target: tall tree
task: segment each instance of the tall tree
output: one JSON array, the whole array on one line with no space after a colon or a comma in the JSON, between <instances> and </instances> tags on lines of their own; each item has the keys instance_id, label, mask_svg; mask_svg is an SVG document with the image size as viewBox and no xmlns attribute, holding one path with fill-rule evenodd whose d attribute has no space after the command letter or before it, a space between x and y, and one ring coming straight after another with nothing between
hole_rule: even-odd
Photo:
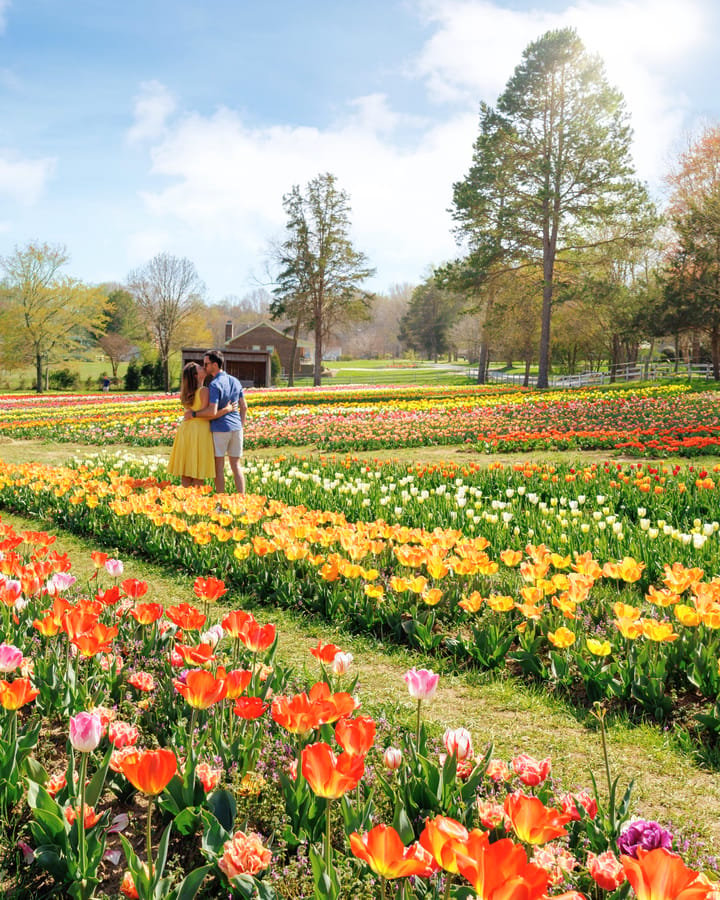
<instances>
[{"instance_id":1,"label":"tall tree","mask_svg":"<svg viewBox=\"0 0 720 900\"><path fill-rule=\"evenodd\" d=\"M178 258L166 253L160 253L144 266L131 272L128 277L127 288L137 300L138 307L156 344L163 371L164 387L166 391L170 389L169 357L172 351L178 349L186 332L183 326L200 310L205 286L197 274L194 264L186 258Z\"/></svg>"},{"instance_id":2,"label":"tall tree","mask_svg":"<svg viewBox=\"0 0 720 900\"><path fill-rule=\"evenodd\" d=\"M469 174L454 186L454 215L459 241L467 243L466 278L480 282L506 267L536 266L543 272L538 387L548 386L551 314L553 306L556 262L566 254L580 252L598 243L598 225L613 222L613 240L621 242L635 241L651 227L654 214L645 189L635 178L631 158L631 132L621 93L608 85L600 59L587 53L574 29L552 30L529 45L494 109L482 104L479 133Z\"/></svg>"},{"instance_id":3,"label":"tall tree","mask_svg":"<svg viewBox=\"0 0 720 900\"><path fill-rule=\"evenodd\" d=\"M107 297L102 289L86 285L60 272L70 259L64 247L31 243L0 260L6 277L2 310L0 314L5 352L24 359L32 358L36 369L36 391L42 393L46 368L55 355L78 352L89 332L95 338L103 332L107 319L105 312L108 305Z\"/></svg>"},{"instance_id":4,"label":"tall tree","mask_svg":"<svg viewBox=\"0 0 720 900\"><path fill-rule=\"evenodd\" d=\"M365 255L355 249L350 238L350 207L348 195L337 187L336 178L327 172L308 182L304 195L297 185L283 199L283 206L287 215L286 238L271 252L278 270L271 311L274 318L285 317L296 323L296 335L301 324L313 330L315 343L314 384L321 385L323 346L335 326L340 323L367 318L373 294L361 289L361 284L376 271L369 266Z\"/></svg>"}]
</instances>

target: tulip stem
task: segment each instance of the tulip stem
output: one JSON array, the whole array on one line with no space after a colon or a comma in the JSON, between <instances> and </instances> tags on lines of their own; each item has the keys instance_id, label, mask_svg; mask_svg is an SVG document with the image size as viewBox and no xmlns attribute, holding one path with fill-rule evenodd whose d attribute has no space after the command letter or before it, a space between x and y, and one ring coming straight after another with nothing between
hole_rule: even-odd
<instances>
[{"instance_id":1,"label":"tulip stem","mask_svg":"<svg viewBox=\"0 0 720 900\"><path fill-rule=\"evenodd\" d=\"M331 843L331 801L328 797L327 801L326 814L326 829L325 852L326 869L329 877L332 862Z\"/></svg>"},{"instance_id":2,"label":"tulip stem","mask_svg":"<svg viewBox=\"0 0 720 900\"><path fill-rule=\"evenodd\" d=\"M446 884L444 894L444 900L448 900L451 896L451 889L453 882L453 875L449 873L446 879Z\"/></svg>"},{"instance_id":3,"label":"tulip stem","mask_svg":"<svg viewBox=\"0 0 720 900\"><path fill-rule=\"evenodd\" d=\"M420 746L420 739L421 717L421 708L422 700L419 698L417 702L416 732L416 750L419 754Z\"/></svg>"},{"instance_id":4,"label":"tulip stem","mask_svg":"<svg viewBox=\"0 0 720 900\"><path fill-rule=\"evenodd\" d=\"M79 779L80 783L80 808L78 817L76 817L76 821L78 828L78 842L80 873L83 880L85 879L85 809L86 787L87 759L87 753L83 752L81 756Z\"/></svg>"},{"instance_id":5,"label":"tulip stem","mask_svg":"<svg viewBox=\"0 0 720 900\"><path fill-rule=\"evenodd\" d=\"M153 797L151 794L148 798L148 807L146 833L146 845L147 861L149 877L149 881L152 889L154 878L152 848L152 827L151 823L152 819Z\"/></svg>"}]
</instances>

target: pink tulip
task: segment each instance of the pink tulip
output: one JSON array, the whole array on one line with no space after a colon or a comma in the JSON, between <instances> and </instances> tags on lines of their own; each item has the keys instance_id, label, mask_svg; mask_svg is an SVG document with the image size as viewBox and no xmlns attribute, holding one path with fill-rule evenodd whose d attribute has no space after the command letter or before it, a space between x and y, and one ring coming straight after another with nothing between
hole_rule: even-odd
<instances>
[{"instance_id":1,"label":"pink tulip","mask_svg":"<svg viewBox=\"0 0 720 900\"><path fill-rule=\"evenodd\" d=\"M46 584L47 593L51 596L55 596L68 589L74 585L77 580L75 576L69 574L64 572L56 572Z\"/></svg>"},{"instance_id":2,"label":"pink tulip","mask_svg":"<svg viewBox=\"0 0 720 900\"><path fill-rule=\"evenodd\" d=\"M94 713L82 712L70 718L69 731L70 741L74 749L83 753L88 753L96 749L104 732L104 728L100 716Z\"/></svg>"},{"instance_id":3,"label":"pink tulip","mask_svg":"<svg viewBox=\"0 0 720 900\"><path fill-rule=\"evenodd\" d=\"M121 560L115 559L109 559L105 561L104 566L109 575L117 578L122 576L124 572L124 566Z\"/></svg>"},{"instance_id":4,"label":"pink tulip","mask_svg":"<svg viewBox=\"0 0 720 900\"><path fill-rule=\"evenodd\" d=\"M439 674L434 673L430 670L422 669L417 669L414 667L404 674L404 678L408 687L409 693L411 698L419 700L430 700L434 697L439 681Z\"/></svg>"},{"instance_id":5,"label":"pink tulip","mask_svg":"<svg viewBox=\"0 0 720 900\"><path fill-rule=\"evenodd\" d=\"M549 757L539 761L532 757L526 754L522 754L512 759L511 764L514 771L525 785L532 786L537 786L546 780L550 773L551 761Z\"/></svg>"},{"instance_id":6,"label":"pink tulip","mask_svg":"<svg viewBox=\"0 0 720 900\"><path fill-rule=\"evenodd\" d=\"M464 761L472 757L473 753L472 741L470 733L464 728L447 729L444 734L443 741L449 755L456 755L458 762Z\"/></svg>"},{"instance_id":7,"label":"pink tulip","mask_svg":"<svg viewBox=\"0 0 720 900\"><path fill-rule=\"evenodd\" d=\"M0 673L8 673L12 672L22 664L23 658L22 651L13 645L2 643L0 646Z\"/></svg>"}]
</instances>

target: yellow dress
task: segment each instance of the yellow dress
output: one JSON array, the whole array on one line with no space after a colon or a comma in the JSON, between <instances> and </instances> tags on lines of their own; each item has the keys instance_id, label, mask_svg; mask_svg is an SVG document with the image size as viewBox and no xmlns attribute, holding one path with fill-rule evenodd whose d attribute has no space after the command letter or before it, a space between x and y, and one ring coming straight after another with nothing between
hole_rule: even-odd
<instances>
[{"instance_id":1,"label":"yellow dress","mask_svg":"<svg viewBox=\"0 0 720 900\"><path fill-rule=\"evenodd\" d=\"M214 444L211 436L209 420L193 418L182 421L178 427L168 463L167 469L170 474L198 479L210 479L215 477L214 454ZM200 401L201 393L199 389L196 394L191 408L196 411L201 408Z\"/></svg>"}]
</instances>

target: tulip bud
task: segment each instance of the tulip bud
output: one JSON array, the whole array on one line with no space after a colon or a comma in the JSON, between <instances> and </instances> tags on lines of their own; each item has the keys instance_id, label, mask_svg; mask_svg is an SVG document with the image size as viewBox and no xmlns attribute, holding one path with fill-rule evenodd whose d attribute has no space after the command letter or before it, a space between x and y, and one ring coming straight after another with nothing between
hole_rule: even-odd
<instances>
[{"instance_id":1,"label":"tulip bud","mask_svg":"<svg viewBox=\"0 0 720 900\"><path fill-rule=\"evenodd\" d=\"M70 742L75 750L85 753L91 752L97 748L103 733L104 729L100 716L94 713L82 712L74 717L70 717L69 732Z\"/></svg>"},{"instance_id":2,"label":"tulip bud","mask_svg":"<svg viewBox=\"0 0 720 900\"><path fill-rule=\"evenodd\" d=\"M449 755L456 755L458 761L462 761L466 760L472 756L473 752L471 734L464 728L447 729L444 734L443 741L446 749Z\"/></svg>"},{"instance_id":3,"label":"tulip bud","mask_svg":"<svg viewBox=\"0 0 720 900\"><path fill-rule=\"evenodd\" d=\"M349 670L353 660L353 655L348 652L344 652L340 651L334 655L331 667L333 674L340 676L346 674Z\"/></svg>"},{"instance_id":4,"label":"tulip bud","mask_svg":"<svg viewBox=\"0 0 720 900\"><path fill-rule=\"evenodd\" d=\"M383 754L383 763L387 769L393 771L398 769L402 762L402 751L398 748L392 747L388 747Z\"/></svg>"}]
</instances>

